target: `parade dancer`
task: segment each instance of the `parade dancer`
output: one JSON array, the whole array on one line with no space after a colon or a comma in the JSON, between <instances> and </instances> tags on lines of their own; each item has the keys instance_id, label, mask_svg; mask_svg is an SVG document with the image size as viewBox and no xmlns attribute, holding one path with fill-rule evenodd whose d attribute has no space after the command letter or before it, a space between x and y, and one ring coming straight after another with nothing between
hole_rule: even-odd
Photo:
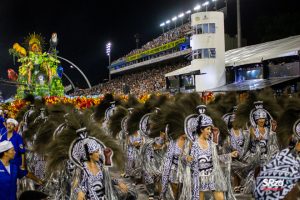
<instances>
[{"instance_id":1,"label":"parade dancer","mask_svg":"<svg viewBox=\"0 0 300 200\"><path fill-rule=\"evenodd\" d=\"M234 125L234 121L238 119L236 119L236 114L235 114L238 108L238 106L234 106L233 108L233 112L225 114L222 118L225 122L227 125L229 132L229 136L225 141L223 151L226 152L238 151L238 157L233 159L232 163L233 177L234 192L239 193L241 188L241 179L245 178L242 170L246 165L243 160L244 156L248 150L250 140L250 136L249 131L245 130Z\"/></svg>"},{"instance_id":2,"label":"parade dancer","mask_svg":"<svg viewBox=\"0 0 300 200\"><path fill-rule=\"evenodd\" d=\"M183 157L190 164L191 172L191 190L192 200L205 200L205 193L210 191L213 193L214 199L218 200L221 199L234 199L230 192L226 192L232 189L227 187L231 185L228 185L226 177L223 173L220 163L231 164L231 157L236 158L238 155L238 151L234 151L228 154L218 155L217 148L216 148L218 140L217 142L218 129L214 127L212 119L204 113L206 106L198 107L199 115L195 114L188 116L185 121L185 131L189 140L193 143L190 143L190 154ZM186 195L185 198L189 198Z\"/></svg>"},{"instance_id":3,"label":"parade dancer","mask_svg":"<svg viewBox=\"0 0 300 200\"><path fill-rule=\"evenodd\" d=\"M265 108L264 110L263 101L255 101L254 104L255 108L251 110L249 118L251 125L249 128L250 138L249 150L246 153L243 159L248 165L246 169L249 175L245 178L243 188L243 193L253 193L254 189L255 181L256 176L258 175L262 167L267 163L268 163L272 156L279 151L279 147L275 130L276 130L277 124L270 113ZM271 105L270 101L268 106L271 110ZM275 113L276 109L274 105L273 112Z\"/></svg>"},{"instance_id":4,"label":"parade dancer","mask_svg":"<svg viewBox=\"0 0 300 200\"><path fill-rule=\"evenodd\" d=\"M140 155L140 151L142 146L144 143L144 139L140 132L137 130L133 132L129 131L128 134L126 143L127 145L127 160L125 172L127 174L123 177L127 177L129 176L134 178L139 179L141 174L140 175L141 168L140 163L141 165L140 159L141 159Z\"/></svg>"},{"instance_id":5,"label":"parade dancer","mask_svg":"<svg viewBox=\"0 0 300 200\"><path fill-rule=\"evenodd\" d=\"M294 138L296 144L292 146L281 151L272 158L262 169L256 180L255 198L258 200L271 199L269 200L291 199L295 199L295 197L300 195L299 189L300 173L300 141L299 132L297 137L296 134ZM299 127L299 120L298 125Z\"/></svg>"},{"instance_id":6,"label":"parade dancer","mask_svg":"<svg viewBox=\"0 0 300 200\"><path fill-rule=\"evenodd\" d=\"M77 141L71 146L70 157L71 161L72 161L83 169L81 175L79 182L78 191L78 195L77 200L89 199L92 200L106 200L111 199L109 200L117 199L111 186L111 182L107 176L110 176L104 170L103 164L107 161L104 155L104 146L98 141L93 138L85 138L85 139ZM81 129L77 130L78 133L86 131L84 127ZM77 151L81 148L83 152ZM83 156L85 157L78 157L78 154ZM85 162L81 162L84 158ZM128 188L122 188L125 190Z\"/></svg>"},{"instance_id":7,"label":"parade dancer","mask_svg":"<svg viewBox=\"0 0 300 200\"><path fill-rule=\"evenodd\" d=\"M142 160L142 169L144 181L148 194L150 200L154 199L155 192L156 190L159 194L161 189L160 184L162 169L163 159L166 152L166 134L163 132L161 132L159 137L153 138L155 139L149 138L151 132L150 128L151 124L151 117L161 111L157 107L153 113L149 113L143 116L140 122L140 131L148 138L142 148L141 154L143 159Z\"/></svg>"},{"instance_id":8,"label":"parade dancer","mask_svg":"<svg viewBox=\"0 0 300 200\"><path fill-rule=\"evenodd\" d=\"M93 115L94 120L100 125L103 126L103 124L105 129L107 127L105 120L107 112L107 109L111 107L111 102L114 102L115 100L112 94L105 94L104 98L102 100L98 106L97 106Z\"/></svg>"},{"instance_id":9,"label":"parade dancer","mask_svg":"<svg viewBox=\"0 0 300 200\"><path fill-rule=\"evenodd\" d=\"M182 160L183 154L188 147L189 142L184 131L184 122L186 117L194 112L195 108L201 101L199 95L195 93L179 96L174 102L165 104L164 106L160 107L161 111L156 118L152 119L154 123L151 129L156 130L162 130L164 127L166 130L165 132L169 142L167 150L163 162L162 180L161 181L162 188L160 196L161 199L171 200L172 199L178 200L182 192L186 192L182 190L183 182L185 181L184 172L186 167L186 163Z\"/></svg>"},{"instance_id":10,"label":"parade dancer","mask_svg":"<svg viewBox=\"0 0 300 200\"><path fill-rule=\"evenodd\" d=\"M162 182L162 188L160 197L163 199L167 199L171 198L177 200L180 196L183 177L182 165L183 165L181 158L182 158L183 152L187 144L187 142L185 134L182 134L178 136L173 136L171 140L170 141L163 163ZM168 191L170 185L172 192L168 198Z\"/></svg>"},{"instance_id":11,"label":"parade dancer","mask_svg":"<svg viewBox=\"0 0 300 200\"><path fill-rule=\"evenodd\" d=\"M159 97L152 95L145 103L144 105L139 106L135 107L131 114L128 116L127 125L127 130L128 134L127 139L127 156L126 175L128 176L135 177L136 181L141 178L141 173L142 169L141 160L142 160L141 153L142 147L149 137L148 136L149 133L148 130L141 130L145 125L140 126L140 122L147 118L148 119L150 114L156 106L161 104L165 101L166 97L164 96ZM146 120L145 129L149 129ZM144 136L143 134L144 131Z\"/></svg>"},{"instance_id":12,"label":"parade dancer","mask_svg":"<svg viewBox=\"0 0 300 200\"><path fill-rule=\"evenodd\" d=\"M295 199L300 196L300 184L299 186L300 178L300 118L299 120L300 112L300 102L298 99L289 102L288 105L279 120L280 126L278 130L278 137L280 142L284 149L272 157L270 161L264 165L259 174L256 180L255 199L260 200L268 199L271 200L282 200L280 199L290 200Z\"/></svg>"},{"instance_id":13,"label":"parade dancer","mask_svg":"<svg viewBox=\"0 0 300 200\"><path fill-rule=\"evenodd\" d=\"M273 119L269 112L263 108L263 103L262 101L258 101L254 103L255 107L256 108L252 110L250 114L250 121L252 126L250 127L251 145L250 151L252 154L256 153L258 145L260 152L260 167L262 167L265 163L269 161L271 157L279 151L279 148L276 134L275 129L276 131L276 123Z\"/></svg>"},{"instance_id":14,"label":"parade dancer","mask_svg":"<svg viewBox=\"0 0 300 200\"><path fill-rule=\"evenodd\" d=\"M106 199L110 200L119 199L126 199L131 198L136 199L136 192L128 187L125 191L121 181L115 180L110 178L108 165L112 165L110 158L111 151L107 152L106 147L112 149L114 165L119 169L124 161L122 152L115 141L110 137L103 133L103 130L98 126L88 117L81 114L72 113L67 116L67 126L63 129L61 133L56 136L49 146L49 149L47 161L47 170L49 175L53 181L49 185L48 190L53 191L55 181L60 181L57 183L61 188L51 195L53 199L77 199L78 197L78 192L82 192L79 196L92 199ZM96 153L91 151L87 151L85 145L89 143L89 139L96 140L100 145L100 152L95 154L100 155L100 160L90 163L94 167L86 169L90 161L87 159L92 156L89 152ZM103 180L101 177L91 177L91 173L95 175L94 170L97 169L103 173ZM102 185L106 193L102 193ZM94 190L97 194L91 194ZM98 180L96 183L93 181Z\"/></svg>"},{"instance_id":15,"label":"parade dancer","mask_svg":"<svg viewBox=\"0 0 300 200\"><path fill-rule=\"evenodd\" d=\"M142 155L143 157L143 175L145 184L148 192L149 200L153 200L154 198L155 192L160 193L161 191L161 182L163 159L166 152L165 145L166 141L164 137L164 133L163 132L161 137L158 137L153 140L149 141L144 145L145 151Z\"/></svg>"}]
</instances>

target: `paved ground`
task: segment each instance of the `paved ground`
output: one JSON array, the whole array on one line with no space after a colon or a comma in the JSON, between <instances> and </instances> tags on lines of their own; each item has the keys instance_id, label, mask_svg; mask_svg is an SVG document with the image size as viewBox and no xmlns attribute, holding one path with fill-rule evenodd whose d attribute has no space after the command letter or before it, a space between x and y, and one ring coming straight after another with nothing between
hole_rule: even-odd
<instances>
[{"instance_id":1,"label":"paved ground","mask_svg":"<svg viewBox=\"0 0 300 200\"><path fill-rule=\"evenodd\" d=\"M115 177L119 178L125 182L129 185L133 187L135 187L138 192L138 200L148 200L148 197L147 192L144 185L143 184L133 185L132 181L128 178L122 178L120 177L120 173L116 170L112 169L111 172L113 177ZM239 194L235 195L237 200L253 200L255 199L250 196L252 195L244 195Z\"/></svg>"}]
</instances>

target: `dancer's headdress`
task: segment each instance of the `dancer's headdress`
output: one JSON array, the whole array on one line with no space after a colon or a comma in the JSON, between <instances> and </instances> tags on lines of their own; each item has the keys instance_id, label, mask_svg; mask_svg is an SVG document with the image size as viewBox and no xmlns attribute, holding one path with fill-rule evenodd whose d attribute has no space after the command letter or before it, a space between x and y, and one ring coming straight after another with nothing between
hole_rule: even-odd
<instances>
[{"instance_id":1,"label":"dancer's headdress","mask_svg":"<svg viewBox=\"0 0 300 200\"><path fill-rule=\"evenodd\" d=\"M222 118L226 124L229 130L232 126L232 122L233 123L236 117L235 117L237 109L238 109L238 106L234 106L232 110L232 112L224 114L222 117Z\"/></svg>"},{"instance_id":2,"label":"dancer's headdress","mask_svg":"<svg viewBox=\"0 0 300 200\"><path fill-rule=\"evenodd\" d=\"M127 132L125 128L122 128L123 121L125 121L125 118L128 119L127 114L128 116L129 110L127 109L132 108L133 108L139 105L141 105L140 104L137 99L134 96L130 95L128 101L122 103L122 105L117 105L114 111L112 116L111 114L108 124L108 128L112 134L113 137L115 138L119 133L122 129L125 132Z\"/></svg>"},{"instance_id":3,"label":"dancer's headdress","mask_svg":"<svg viewBox=\"0 0 300 200\"><path fill-rule=\"evenodd\" d=\"M107 135L93 122L85 116L80 115L75 113L67 115L67 125L59 135L53 140L49 146L47 154L48 157L47 162L47 168L50 172L57 171L65 169L65 165L69 158L74 160L76 163L76 165L81 165L80 161L85 158L83 154L87 152L82 150L84 142L86 138L91 138L95 140L105 149L106 147L111 149L113 153L113 157L114 165L121 168L121 166L124 161L123 153L121 149L114 139ZM68 155L73 152L70 157ZM80 148L77 153L77 148ZM102 153L103 155L106 153Z\"/></svg>"},{"instance_id":4,"label":"dancer's headdress","mask_svg":"<svg viewBox=\"0 0 300 200\"><path fill-rule=\"evenodd\" d=\"M77 130L76 131L77 135L78 133L78 138L73 141L69 149L69 157L72 162L78 167L82 169L83 169L84 165L84 162L88 160L88 154L90 154L96 151L99 151L100 155L100 161L104 164L108 166L112 166L111 157L113 155L109 156L105 156L104 152L105 150L107 151L108 150L104 144L101 141L94 137L88 136L88 133L86 127L84 127Z\"/></svg>"},{"instance_id":5,"label":"dancer's headdress","mask_svg":"<svg viewBox=\"0 0 300 200\"><path fill-rule=\"evenodd\" d=\"M267 110L263 108L263 101L255 101L254 104L255 108L251 110L249 118L252 126L255 127L257 126L257 120L260 119L265 119L265 126L270 127L271 123L271 119L272 121L273 119L271 115Z\"/></svg>"},{"instance_id":6,"label":"dancer's headdress","mask_svg":"<svg viewBox=\"0 0 300 200\"><path fill-rule=\"evenodd\" d=\"M198 134L199 128L211 126L214 126L211 117L205 114L207 109L208 108L204 105L198 105L197 108L198 114L194 114L187 116L184 123L185 131L186 134L189 139L194 142L196 137L194 136Z\"/></svg>"},{"instance_id":7,"label":"dancer's headdress","mask_svg":"<svg viewBox=\"0 0 300 200\"><path fill-rule=\"evenodd\" d=\"M238 109L236 113L236 120L233 122L236 127L243 128L247 128L248 125L256 126L256 122L255 122L258 117L263 117L263 115L267 115L267 124L268 122L269 124L271 119L278 120L279 115L282 111L282 107L278 105L277 101L276 100L272 94L273 94L271 89L265 89L262 91L258 92L254 92L252 91L248 93L248 97L245 102L239 104ZM255 106L254 102L257 102L256 107ZM270 126L270 124L265 125Z\"/></svg>"}]
</instances>

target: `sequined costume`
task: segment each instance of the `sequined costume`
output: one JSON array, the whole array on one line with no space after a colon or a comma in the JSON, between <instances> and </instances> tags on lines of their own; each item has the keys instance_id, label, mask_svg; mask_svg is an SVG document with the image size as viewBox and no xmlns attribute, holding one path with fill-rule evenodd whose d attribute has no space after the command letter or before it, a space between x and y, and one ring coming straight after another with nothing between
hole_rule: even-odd
<instances>
[{"instance_id":1,"label":"sequined costume","mask_svg":"<svg viewBox=\"0 0 300 200\"><path fill-rule=\"evenodd\" d=\"M162 181L162 187L161 196L163 197L165 196L168 189L169 183L173 183L177 184L181 183L183 178L182 175L183 174L182 169L182 159L181 159L183 151L177 144L177 141L171 140L168 147L163 164Z\"/></svg>"},{"instance_id":2,"label":"sequined costume","mask_svg":"<svg viewBox=\"0 0 300 200\"><path fill-rule=\"evenodd\" d=\"M160 145L164 145L164 141L159 137L158 137L153 140L151 140L145 143L142 150L143 161L142 162L143 172L143 176L146 187L149 194L149 196L154 196L155 184L160 182L161 178L162 172L163 159L165 154L165 150L163 147L158 149L155 149L153 145L156 143Z\"/></svg>"},{"instance_id":3,"label":"sequined costume","mask_svg":"<svg viewBox=\"0 0 300 200\"><path fill-rule=\"evenodd\" d=\"M199 199L199 192L212 191L222 191L224 192L228 190L227 185L225 177L222 172L220 164L220 160L224 162L230 162L231 158L230 154L226 154L218 156L216 148L216 144L208 140L208 148L204 149L200 147L198 142L193 143L191 150L191 156L193 157L193 161L191 165L192 175L192 199L194 200Z\"/></svg>"},{"instance_id":4,"label":"sequined costume","mask_svg":"<svg viewBox=\"0 0 300 200\"><path fill-rule=\"evenodd\" d=\"M127 153L127 157L126 170L125 170L127 175L129 176L133 176L138 177L140 176L140 156L139 158L140 152L140 148L143 143L143 138L139 132L137 136L132 135L128 136ZM139 146L134 146L135 141L136 142L139 143Z\"/></svg>"},{"instance_id":5,"label":"sequined costume","mask_svg":"<svg viewBox=\"0 0 300 200\"><path fill-rule=\"evenodd\" d=\"M195 182L197 181L194 179L199 179L199 191L205 191L216 190L215 186L215 182L212 178L211 174L213 170L213 165L211 147L211 145L208 141L208 148L206 149L201 148L199 144L196 142L197 143L193 143L191 150L191 157L192 155L194 161L191 168L192 168L193 174L192 176Z\"/></svg>"},{"instance_id":6,"label":"sequined costume","mask_svg":"<svg viewBox=\"0 0 300 200\"><path fill-rule=\"evenodd\" d=\"M84 163L84 169L82 172L81 179L79 187L80 190L86 194L86 199L89 200L107 200L106 193L105 195L105 190L104 175L102 171L102 167L98 163L97 165L100 170L95 176L92 172L90 172L87 166L87 163Z\"/></svg>"},{"instance_id":7,"label":"sequined costume","mask_svg":"<svg viewBox=\"0 0 300 200\"><path fill-rule=\"evenodd\" d=\"M185 168L184 174L185 180L183 184L183 191L180 197L180 200L199 200L201 192L224 192L224 199L235 199L232 192L230 182L230 166L232 162L231 155L230 153L226 154L218 155L217 144L218 138L215 135L216 131L212 133L210 128L214 127L212 118L205 114L206 110L206 105L199 105L197 108L199 114L193 114L186 117L184 125L186 134L191 144L189 150L185 150L183 159L186 160L187 165ZM207 149L200 146L200 134L209 134L212 139L204 138L201 139L202 142L207 142Z\"/></svg>"},{"instance_id":8,"label":"sequined costume","mask_svg":"<svg viewBox=\"0 0 300 200\"><path fill-rule=\"evenodd\" d=\"M237 136L234 132L234 131L233 127L230 131L230 144L232 149L237 150L240 156L242 156L244 154L244 150L245 140L246 140L245 135L244 135L242 130L240 129L238 129L239 135Z\"/></svg>"},{"instance_id":9,"label":"sequined costume","mask_svg":"<svg viewBox=\"0 0 300 200\"><path fill-rule=\"evenodd\" d=\"M300 154L292 149L287 148L283 150L274 156L270 162L265 165L256 180L255 199L260 200L266 200L264 199L273 200L277 200L284 199L287 193L291 191L296 184L300 181Z\"/></svg>"},{"instance_id":10,"label":"sequined costume","mask_svg":"<svg viewBox=\"0 0 300 200\"><path fill-rule=\"evenodd\" d=\"M250 147L249 151L245 154L244 160L248 163L247 172L248 176L244 179L244 193L253 193L255 185L255 177L265 164L269 162L273 155L279 152L279 146L276 134L272 129L273 129L272 123L273 119L269 112L264 109L261 101L256 101L258 102L254 102L255 108L250 113L250 117L251 126L249 130L251 136L250 143ZM259 124L259 120L264 120L264 124ZM259 130L261 129L265 130L262 132Z\"/></svg>"},{"instance_id":11,"label":"sequined costume","mask_svg":"<svg viewBox=\"0 0 300 200\"><path fill-rule=\"evenodd\" d=\"M250 151L252 154L256 153L258 145L260 152L260 165L262 166L267 162L269 161L272 155L276 154L279 150L276 134L266 127L265 128L265 133L263 134L260 133L257 127L255 130L255 138L252 138L251 143L251 147Z\"/></svg>"}]
</instances>

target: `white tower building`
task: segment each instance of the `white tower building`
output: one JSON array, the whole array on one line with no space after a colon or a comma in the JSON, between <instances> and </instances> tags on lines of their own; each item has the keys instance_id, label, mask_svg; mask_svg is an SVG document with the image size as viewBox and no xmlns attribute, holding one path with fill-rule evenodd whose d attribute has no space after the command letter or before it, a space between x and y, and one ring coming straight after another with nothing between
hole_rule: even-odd
<instances>
[{"instance_id":1,"label":"white tower building","mask_svg":"<svg viewBox=\"0 0 300 200\"><path fill-rule=\"evenodd\" d=\"M225 78L225 50L224 27L224 14L221 12L199 12L191 15L191 25L194 32L191 38L190 42L192 49L192 58L191 67L194 69L199 69L201 74L195 76L196 91L205 91L217 87L224 85L226 81Z\"/></svg>"}]
</instances>

